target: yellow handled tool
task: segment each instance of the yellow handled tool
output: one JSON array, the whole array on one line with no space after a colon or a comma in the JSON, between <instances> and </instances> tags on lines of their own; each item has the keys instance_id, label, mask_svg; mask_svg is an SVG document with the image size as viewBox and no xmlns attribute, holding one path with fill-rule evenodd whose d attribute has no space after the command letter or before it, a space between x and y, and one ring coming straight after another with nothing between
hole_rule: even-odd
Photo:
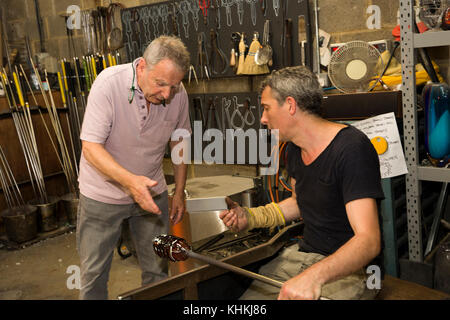
<instances>
[{"instance_id":1,"label":"yellow handled tool","mask_svg":"<svg viewBox=\"0 0 450 320\"><path fill-rule=\"evenodd\" d=\"M14 81L17 91L19 98L20 104L22 107L26 105L25 104L21 88L18 80L18 76L17 76L16 72L13 72L13 77Z\"/></svg>"},{"instance_id":2,"label":"yellow handled tool","mask_svg":"<svg viewBox=\"0 0 450 320\"><path fill-rule=\"evenodd\" d=\"M62 100L64 107L66 104L65 95L63 86L61 78L61 76L60 72L57 72L58 80L59 85L61 94Z\"/></svg>"}]
</instances>

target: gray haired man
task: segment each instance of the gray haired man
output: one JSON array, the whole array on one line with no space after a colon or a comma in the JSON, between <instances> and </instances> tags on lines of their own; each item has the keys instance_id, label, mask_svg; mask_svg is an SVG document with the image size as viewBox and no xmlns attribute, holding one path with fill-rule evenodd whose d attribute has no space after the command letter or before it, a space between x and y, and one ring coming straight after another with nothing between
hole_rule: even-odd
<instances>
[{"instance_id":1,"label":"gray haired man","mask_svg":"<svg viewBox=\"0 0 450 320\"><path fill-rule=\"evenodd\" d=\"M79 178L80 192L80 202L77 225L77 245L81 263L81 282L80 299L108 299L107 284L114 250L121 234L121 227L124 220L128 222L142 272L142 285L167 277L167 265L153 254L152 239L157 235L168 232L169 222L176 224L182 219L184 208L184 190L186 178L186 164L173 164L176 187L170 213L168 211L168 198L167 187L162 169L162 161L166 146L173 132L178 129L191 132L188 108L188 96L181 82L190 65L189 53L180 38L163 36L151 42L141 57L130 63L107 68L100 73L91 88L81 131L82 149ZM179 143L170 141L170 148Z\"/></svg>"}]
</instances>

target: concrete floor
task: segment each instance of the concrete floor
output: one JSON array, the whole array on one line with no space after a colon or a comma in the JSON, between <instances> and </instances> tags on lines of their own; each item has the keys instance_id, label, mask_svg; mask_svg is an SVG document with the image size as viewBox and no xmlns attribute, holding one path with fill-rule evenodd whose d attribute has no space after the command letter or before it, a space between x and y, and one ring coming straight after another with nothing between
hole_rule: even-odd
<instances>
[{"instance_id":1,"label":"concrete floor","mask_svg":"<svg viewBox=\"0 0 450 320\"><path fill-rule=\"evenodd\" d=\"M25 300L71 300L78 299L79 289L68 289L67 284L68 277L73 277L73 273L65 273L70 265L79 266L79 258L76 248L76 235L74 231L55 237L44 240L24 249L10 251L0 248L0 300L14 300L18 299ZM140 287L141 272L136 258L132 256L126 259L122 259L115 249L109 282L109 299L115 299L120 294Z\"/></svg>"}]
</instances>

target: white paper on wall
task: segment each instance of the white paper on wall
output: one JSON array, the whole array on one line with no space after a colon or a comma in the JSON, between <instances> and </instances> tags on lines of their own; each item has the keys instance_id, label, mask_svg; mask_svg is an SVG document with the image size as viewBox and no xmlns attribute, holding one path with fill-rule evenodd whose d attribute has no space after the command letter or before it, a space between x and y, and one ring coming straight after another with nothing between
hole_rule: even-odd
<instances>
[{"instance_id":1,"label":"white paper on wall","mask_svg":"<svg viewBox=\"0 0 450 320\"><path fill-rule=\"evenodd\" d=\"M407 173L407 168L398 129L394 112L391 112L366 119L361 121L353 122L352 125L365 133L368 137L370 139L377 137L381 137L385 139L388 145L385 153L379 155L381 178L389 178L401 175Z\"/></svg>"}]
</instances>

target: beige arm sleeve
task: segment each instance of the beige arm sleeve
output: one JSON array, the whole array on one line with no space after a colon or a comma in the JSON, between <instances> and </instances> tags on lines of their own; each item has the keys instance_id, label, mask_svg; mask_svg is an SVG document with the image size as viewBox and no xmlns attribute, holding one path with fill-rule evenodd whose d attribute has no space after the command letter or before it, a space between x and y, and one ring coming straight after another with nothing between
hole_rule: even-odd
<instances>
[{"instance_id":1,"label":"beige arm sleeve","mask_svg":"<svg viewBox=\"0 0 450 320\"><path fill-rule=\"evenodd\" d=\"M280 208L276 203L272 202L265 206L261 206L253 208L243 207L246 211L246 215L248 223L248 230L255 228L270 228L272 229L278 226L284 226L286 223L285 218Z\"/></svg>"}]
</instances>

